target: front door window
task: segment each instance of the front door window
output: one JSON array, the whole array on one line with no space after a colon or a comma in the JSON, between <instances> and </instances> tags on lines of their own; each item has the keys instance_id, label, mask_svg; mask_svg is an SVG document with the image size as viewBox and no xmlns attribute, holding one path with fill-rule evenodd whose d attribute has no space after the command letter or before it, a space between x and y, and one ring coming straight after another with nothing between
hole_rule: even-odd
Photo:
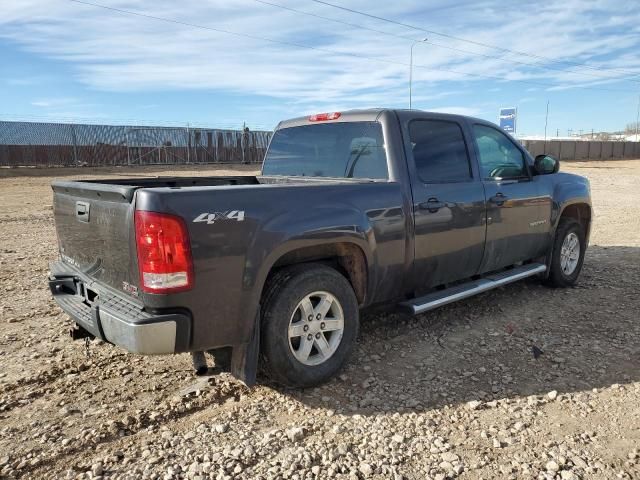
<instances>
[{"instance_id":1,"label":"front door window","mask_svg":"<svg viewBox=\"0 0 640 480\"><path fill-rule=\"evenodd\" d=\"M492 180L517 179L528 178L524 156L522 152L505 134L494 128L483 125L474 125L474 134L478 150L480 164L481 174L484 180Z\"/></svg>"}]
</instances>

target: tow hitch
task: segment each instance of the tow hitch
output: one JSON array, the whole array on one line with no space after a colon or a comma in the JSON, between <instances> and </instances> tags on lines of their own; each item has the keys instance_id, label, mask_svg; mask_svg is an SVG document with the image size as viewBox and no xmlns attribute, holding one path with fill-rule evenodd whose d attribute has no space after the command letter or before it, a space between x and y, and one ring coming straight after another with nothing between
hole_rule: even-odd
<instances>
[{"instance_id":1,"label":"tow hitch","mask_svg":"<svg viewBox=\"0 0 640 480\"><path fill-rule=\"evenodd\" d=\"M76 323L75 322L69 330L70 337L74 340L87 339L91 340L96 337L85 329Z\"/></svg>"}]
</instances>

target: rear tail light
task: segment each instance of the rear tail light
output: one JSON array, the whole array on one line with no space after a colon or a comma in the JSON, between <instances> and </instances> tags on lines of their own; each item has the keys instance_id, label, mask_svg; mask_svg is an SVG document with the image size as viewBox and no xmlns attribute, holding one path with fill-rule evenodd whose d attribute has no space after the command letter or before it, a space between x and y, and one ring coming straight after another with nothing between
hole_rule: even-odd
<instances>
[{"instance_id":1,"label":"rear tail light","mask_svg":"<svg viewBox=\"0 0 640 480\"><path fill-rule=\"evenodd\" d=\"M321 113L313 115L310 116L308 120L311 122L334 120L335 120L341 117L341 112L332 112L330 113Z\"/></svg>"},{"instance_id":2,"label":"rear tail light","mask_svg":"<svg viewBox=\"0 0 640 480\"><path fill-rule=\"evenodd\" d=\"M183 220L179 217L168 214L144 211L135 211L135 228L138 263L142 290L149 293L168 293L187 290L193 286L193 266L187 229Z\"/></svg>"}]
</instances>

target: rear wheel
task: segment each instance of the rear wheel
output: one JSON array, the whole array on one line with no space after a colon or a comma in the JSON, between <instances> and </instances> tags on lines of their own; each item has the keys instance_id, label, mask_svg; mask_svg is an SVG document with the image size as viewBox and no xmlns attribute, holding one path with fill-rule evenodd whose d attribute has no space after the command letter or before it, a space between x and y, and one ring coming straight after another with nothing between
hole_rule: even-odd
<instances>
[{"instance_id":1,"label":"rear wheel","mask_svg":"<svg viewBox=\"0 0 640 480\"><path fill-rule=\"evenodd\" d=\"M308 387L321 384L337 373L344 364L352 349L357 336L359 316L356 297L350 284L345 277L332 268L318 264L303 264L283 269L274 275L270 281L263 300L262 333L261 343L262 363L267 374L278 383L296 387Z\"/></svg>"},{"instance_id":2,"label":"rear wheel","mask_svg":"<svg viewBox=\"0 0 640 480\"><path fill-rule=\"evenodd\" d=\"M581 224L575 220L568 218L566 219L561 219L556 231L553 253L548 280L549 284L555 287L565 287L575 285L581 270L584 258L586 248L584 230Z\"/></svg>"}]
</instances>

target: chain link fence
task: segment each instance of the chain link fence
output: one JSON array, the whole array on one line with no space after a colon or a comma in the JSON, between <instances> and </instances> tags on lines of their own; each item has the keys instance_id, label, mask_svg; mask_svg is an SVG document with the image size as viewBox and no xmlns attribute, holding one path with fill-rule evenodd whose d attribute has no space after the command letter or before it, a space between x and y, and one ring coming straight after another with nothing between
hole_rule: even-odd
<instances>
[{"instance_id":1,"label":"chain link fence","mask_svg":"<svg viewBox=\"0 0 640 480\"><path fill-rule=\"evenodd\" d=\"M17 122L0 121L0 166L16 167L21 166L49 167L60 166L107 166L175 164L240 163L261 163L272 132L265 131L233 130L181 127L127 126L51 123Z\"/></svg>"}]
</instances>

